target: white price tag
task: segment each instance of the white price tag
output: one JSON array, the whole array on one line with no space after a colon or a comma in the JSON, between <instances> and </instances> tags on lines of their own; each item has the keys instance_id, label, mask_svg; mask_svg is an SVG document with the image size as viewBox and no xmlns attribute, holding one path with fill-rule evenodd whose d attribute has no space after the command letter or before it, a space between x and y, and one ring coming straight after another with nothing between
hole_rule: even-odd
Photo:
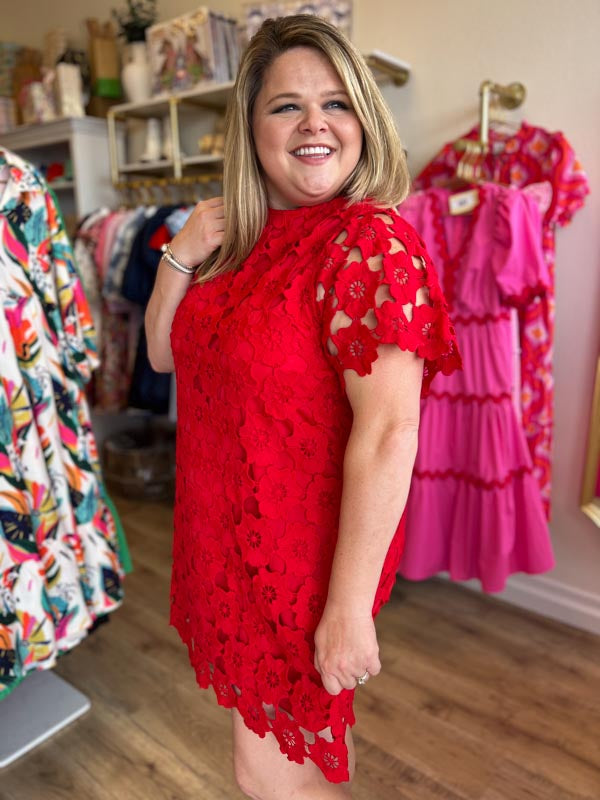
<instances>
[{"instance_id":1,"label":"white price tag","mask_svg":"<svg viewBox=\"0 0 600 800\"><path fill-rule=\"evenodd\" d=\"M472 189L450 195L448 200L449 206L449 211L451 215L456 215L468 213L474 210L477 206L479 202L479 194L477 189Z\"/></svg>"}]
</instances>

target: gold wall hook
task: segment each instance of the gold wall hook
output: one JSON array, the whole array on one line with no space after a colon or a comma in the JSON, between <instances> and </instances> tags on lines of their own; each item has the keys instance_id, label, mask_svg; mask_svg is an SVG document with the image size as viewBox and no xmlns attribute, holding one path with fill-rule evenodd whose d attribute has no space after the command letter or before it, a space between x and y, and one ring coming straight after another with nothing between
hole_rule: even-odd
<instances>
[{"instance_id":1,"label":"gold wall hook","mask_svg":"<svg viewBox=\"0 0 600 800\"><path fill-rule=\"evenodd\" d=\"M489 80L486 80L481 83L479 90L480 98L480 142L486 149L489 145L489 125L490 103L491 96L493 95L503 107L512 110L516 109L524 102L526 95L526 88L522 83L516 82L506 85L497 84Z\"/></svg>"}]
</instances>

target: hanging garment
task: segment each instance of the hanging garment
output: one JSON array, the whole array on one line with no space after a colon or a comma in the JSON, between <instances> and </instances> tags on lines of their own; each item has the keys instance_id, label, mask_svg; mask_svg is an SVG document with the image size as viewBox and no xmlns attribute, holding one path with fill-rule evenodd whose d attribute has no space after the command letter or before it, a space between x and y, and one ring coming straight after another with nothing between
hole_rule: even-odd
<instances>
[{"instance_id":1,"label":"hanging garment","mask_svg":"<svg viewBox=\"0 0 600 800\"><path fill-rule=\"evenodd\" d=\"M142 226L138 231L132 244L121 290L124 297L144 310L150 298L162 255L160 245L171 238L164 225L165 221L178 206L159 207L152 216L145 220ZM151 366L148 355L145 328L141 323L128 403L135 408L148 410L156 414L167 414L169 410L169 401L171 385L171 378L170 374L156 372Z\"/></svg>"},{"instance_id":2,"label":"hanging garment","mask_svg":"<svg viewBox=\"0 0 600 800\"><path fill-rule=\"evenodd\" d=\"M74 256L87 302L89 306L96 335L96 341L100 341L102 328L102 301L96 266L94 259L94 251L101 226L103 222L110 214L110 210L106 207L102 207L89 214L79 224L74 236L73 247Z\"/></svg>"},{"instance_id":3,"label":"hanging garment","mask_svg":"<svg viewBox=\"0 0 600 800\"><path fill-rule=\"evenodd\" d=\"M129 229L132 217L136 212L112 212L107 209L100 209L88 216L79 226L75 237L74 248L78 266L85 278L86 294L88 286L92 289L94 301L92 311L98 335L98 348L101 360L101 367L95 371L88 395L92 400L95 411L117 412L126 409L130 389L133 359L137 343L141 316L138 307L126 300L119 294L117 302L104 294L103 287L114 259L113 255L122 240L122 230ZM139 218L140 227L146 215L142 212Z\"/></svg>"},{"instance_id":4,"label":"hanging garment","mask_svg":"<svg viewBox=\"0 0 600 800\"><path fill-rule=\"evenodd\" d=\"M531 458L513 400L513 345L510 309L526 307L534 296L544 295L551 281L541 247L541 216L535 199L525 192L492 184L477 188L478 204L472 214L451 216L448 211L449 189L432 189L412 195L402 205L399 212L418 230L439 270L463 359L463 372L453 374L442 386L433 388L422 410L418 451L407 509L406 544L399 571L408 579L421 580L446 570L454 581L479 578L485 592L501 591L509 574L519 571L537 573L552 569L554 562L540 490L533 474Z\"/></svg>"},{"instance_id":5,"label":"hanging garment","mask_svg":"<svg viewBox=\"0 0 600 800\"><path fill-rule=\"evenodd\" d=\"M127 311L130 305L129 301L125 300L122 293L123 279L127 266L133 244L138 233L147 220L157 212L157 206L140 206L128 212L124 218L115 238L106 271L102 291L111 311L121 311L124 305Z\"/></svg>"},{"instance_id":6,"label":"hanging garment","mask_svg":"<svg viewBox=\"0 0 600 800\"><path fill-rule=\"evenodd\" d=\"M92 319L57 207L38 172L14 154L0 149L0 163L8 171L8 181L0 200L0 604L0 697L12 689L33 669L53 667L58 654L74 647L86 634L97 617L117 608L121 604L124 566L130 564L117 517L105 493L83 387L97 363Z\"/></svg>"},{"instance_id":7,"label":"hanging garment","mask_svg":"<svg viewBox=\"0 0 600 800\"><path fill-rule=\"evenodd\" d=\"M450 373L461 364L436 277L419 236L391 210L383 217L368 202L347 207L344 197L311 207L271 212L261 238L241 268L190 288L176 313L171 335L177 378L177 475L171 620L186 644L200 687L213 686L219 704L238 709L248 727L262 736L271 729L283 753L293 761L313 760L331 782L349 780L345 728L354 723L351 691L328 695L314 666L314 633L325 603L339 519L344 452L353 416L344 389L344 369L369 374L379 343L395 343L426 358L424 391L438 371ZM373 610L375 615L390 595L402 546L403 520L387 554ZM333 334L330 327L336 313L343 310L353 322ZM430 304L416 305L416 291L427 286Z\"/></svg>"},{"instance_id":8,"label":"hanging garment","mask_svg":"<svg viewBox=\"0 0 600 800\"><path fill-rule=\"evenodd\" d=\"M545 293L520 309L521 382L522 420L533 462L534 473L542 492L546 514L550 516L553 405L553 378L552 365L554 326L554 287L555 229L569 223L589 192L588 182L573 149L561 132L552 133L524 122L517 133L506 137L490 129L490 153L478 161L484 178L519 187L547 181L553 186L552 200L543 220L542 245L549 271L550 283ZM439 184L454 175L462 154L449 142L415 180L415 189L423 189ZM478 139L479 133L474 128L464 138ZM498 145L504 146L498 153Z\"/></svg>"}]
</instances>

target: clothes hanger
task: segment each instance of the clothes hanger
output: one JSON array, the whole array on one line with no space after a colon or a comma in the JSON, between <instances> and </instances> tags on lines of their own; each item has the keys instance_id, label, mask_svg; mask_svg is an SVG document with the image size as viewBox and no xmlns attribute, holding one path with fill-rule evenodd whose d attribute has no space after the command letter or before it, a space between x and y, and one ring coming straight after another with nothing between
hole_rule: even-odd
<instances>
[{"instance_id":1,"label":"clothes hanger","mask_svg":"<svg viewBox=\"0 0 600 800\"><path fill-rule=\"evenodd\" d=\"M485 149L479 140L463 139L455 142L455 148L463 151L462 155L457 164L454 175L436 184L437 187L448 189L452 191L448 196L448 212L452 215L467 214L474 210L480 202L480 185L486 182L482 175L481 167L485 158Z\"/></svg>"},{"instance_id":2,"label":"clothes hanger","mask_svg":"<svg viewBox=\"0 0 600 800\"><path fill-rule=\"evenodd\" d=\"M480 185L485 182L482 177L482 165L488 149L480 142L476 140L464 140L464 154L458 162L454 178L454 191L448 196L448 212L453 216L471 213L480 204L481 198Z\"/></svg>"},{"instance_id":3,"label":"clothes hanger","mask_svg":"<svg viewBox=\"0 0 600 800\"><path fill-rule=\"evenodd\" d=\"M493 94L490 99L489 112L489 130L495 134L495 140L489 144L492 154L497 154L503 152L505 148L505 140L512 138L521 130L524 121L520 115L514 115L509 116L509 112L514 110L502 103L497 95Z\"/></svg>"}]
</instances>

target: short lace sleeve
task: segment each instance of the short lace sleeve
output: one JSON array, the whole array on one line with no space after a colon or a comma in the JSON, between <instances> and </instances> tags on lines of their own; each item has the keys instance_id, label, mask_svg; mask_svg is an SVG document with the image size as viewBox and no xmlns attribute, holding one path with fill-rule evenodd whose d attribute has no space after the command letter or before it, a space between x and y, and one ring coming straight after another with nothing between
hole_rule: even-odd
<instances>
[{"instance_id":1,"label":"short lace sleeve","mask_svg":"<svg viewBox=\"0 0 600 800\"><path fill-rule=\"evenodd\" d=\"M502 302L510 306L523 307L529 304L534 297L543 295L551 283L549 272L542 248L542 215L538 201L529 191L516 189L506 189L497 195L495 214L493 268Z\"/></svg>"},{"instance_id":2,"label":"short lace sleeve","mask_svg":"<svg viewBox=\"0 0 600 800\"><path fill-rule=\"evenodd\" d=\"M393 210L379 210L363 204L355 213L330 248L317 282L317 303L322 308L323 330L323 344L342 380L344 370L352 370L361 376L369 374L380 344L395 344L404 350L412 351L425 360L422 395L426 395L436 373L441 372L448 375L462 366L455 335L433 265L422 240L410 225Z\"/></svg>"}]
</instances>

